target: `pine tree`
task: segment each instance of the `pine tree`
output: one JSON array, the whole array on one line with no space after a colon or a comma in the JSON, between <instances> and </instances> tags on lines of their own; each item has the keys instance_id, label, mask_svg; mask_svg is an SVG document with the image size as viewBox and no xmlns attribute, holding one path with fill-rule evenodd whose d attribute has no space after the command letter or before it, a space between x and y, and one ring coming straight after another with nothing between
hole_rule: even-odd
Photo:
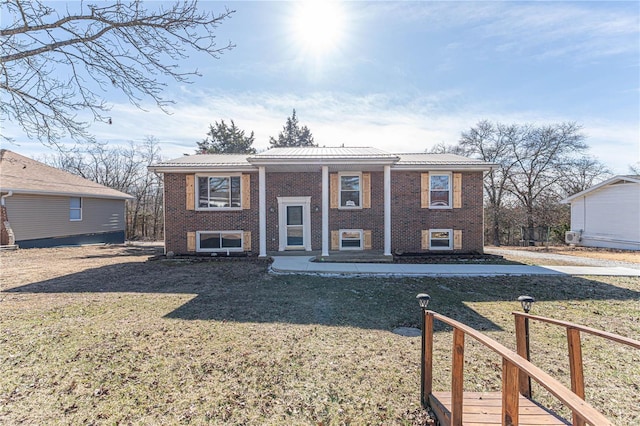
<instances>
[{"instance_id":1,"label":"pine tree","mask_svg":"<svg viewBox=\"0 0 640 426\"><path fill-rule=\"evenodd\" d=\"M296 115L295 109L293 109L292 116L287 118L286 124L283 127L283 131L279 134L277 139L270 137L270 141L271 147L292 147L303 146L312 147L317 146L314 142L313 136L307 126L300 127Z\"/></svg>"},{"instance_id":2,"label":"pine tree","mask_svg":"<svg viewBox=\"0 0 640 426\"><path fill-rule=\"evenodd\" d=\"M196 152L200 154L239 153L253 154L257 152L252 146L254 139L254 134L253 130L249 136L245 136L245 132L237 127L232 119L229 127L223 120L219 123L215 121L215 125L211 125L207 137L202 142L197 142L198 148Z\"/></svg>"}]
</instances>

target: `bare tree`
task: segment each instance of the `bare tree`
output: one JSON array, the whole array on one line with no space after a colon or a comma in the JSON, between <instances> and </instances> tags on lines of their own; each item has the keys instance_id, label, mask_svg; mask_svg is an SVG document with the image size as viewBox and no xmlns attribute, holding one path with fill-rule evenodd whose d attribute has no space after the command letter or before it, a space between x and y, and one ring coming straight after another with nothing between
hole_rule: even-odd
<instances>
[{"instance_id":1,"label":"bare tree","mask_svg":"<svg viewBox=\"0 0 640 426\"><path fill-rule=\"evenodd\" d=\"M81 2L68 5L66 9L49 7L39 0L7 0L0 5L2 48L0 59L0 88L2 95L0 106L0 117L16 122L28 136L37 138L45 144L56 144L61 137L68 135L77 140L90 139L87 122L81 121L77 114L87 112L93 115L94 120L109 122L110 118L105 114L109 107L104 98L107 92L116 89L127 96L130 101L140 108L142 99L151 98L163 112L172 101L162 97L167 81L190 82L193 76L199 75L197 71L182 71L179 64L191 52L200 52L215 58L234 45L217 46L215 42L215 29L235 12L227 9L219 14L199 10L197 0L187 0L167 5L159 4L153 9L148 9L139 1L90 4Z\"/></svg>"},{"instance_id":2,"label":"bare tree","mask_svg":"<svg viewBox=\"0 0 640 426\"><path fill-rule=\"evenodd\" d=\"M594 157L584 156L569 162L560 172L562 179L559 181L560 197L564 198L576 194L589 188L611 175L611 171L601 162Z\"/></svg>"},{"instance_id":3,"label":"bare tree","mask_svg":"<svg viewBox=\"0 0 640 426\"><path fill-rule=\"evenodd\" d=\"M509 192L509 176L516 163L513 147L518 145L528 132L528 128L515 125L494 124L484 119L467 132L463 132L459 144L464 153L498 165L488 172L484 181L484 187L488 214L491 225L491 239L494 245L499 246L501 241L501 223L505 198Z\"/></svg>"},{"instance_id":4,"label":"bare tree","mask_svg":"<svg viewBox=\"0 0 640 426\"><path fill-rule=\"evenodd\" d=\"M117 190L133 195L133 200L128 201L127 222L127 239L139 239L144 238L157 240L162 237L162 225L163 221L162 200L163 195L161 176L148 170L148 166L161 160L158 140L153 137L148 137L141 143L132 142L126 147L111 147L104 143L93 142L81 149L76 147L72 150L61 152L52 157L45 158L43 161L48 164Z\"/></svg>"},{"instance_id":5,"label":"bare tree","mask_svg":"<svg viewBox=\"0 0 640 426\"><path fill-rule=\"evenodd\" d=\"M509 143L511 149L515 159L514 164L507 177L510 184L509 191L518 199L525 210L525 224L531 235L536 224L535 208L538 202L544 198L549 192L553 191L563 177L563 171L573 163L578 156L583 155L588 146L584 143L585 136L580 132L581 127L574 123L560 123L540 127L528 126L523 138L515 139Z\"/></svg>"}]
</instances>

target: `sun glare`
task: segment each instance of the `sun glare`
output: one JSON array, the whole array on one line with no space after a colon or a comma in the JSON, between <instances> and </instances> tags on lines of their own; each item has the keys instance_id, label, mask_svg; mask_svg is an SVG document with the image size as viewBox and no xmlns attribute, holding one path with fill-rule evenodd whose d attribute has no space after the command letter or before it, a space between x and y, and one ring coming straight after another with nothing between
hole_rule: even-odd
<instances>
[{"instance_id":1,"label":"sun glare","mask_svg":"<svg viewBox=\"0 0 640 426\"><path fill-rule=\"evenodd\" d=\"M293 31L296 43L306 54L319 55L325 54L338 47L342 40L345 31L344 24L345 20L344 11L340 3L335 1L327 1L318 0L314 1L305 1L296 3L296 9L293 16Z\"/></svg>"}]
</instances>

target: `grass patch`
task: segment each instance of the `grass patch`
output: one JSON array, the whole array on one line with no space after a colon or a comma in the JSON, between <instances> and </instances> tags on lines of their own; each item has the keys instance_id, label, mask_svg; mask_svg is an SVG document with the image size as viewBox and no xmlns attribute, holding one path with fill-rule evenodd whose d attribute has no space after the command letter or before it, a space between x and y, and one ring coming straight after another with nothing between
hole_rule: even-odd
<instances>
[{"instance_id":1,"label":"grass patch","mask_svg":"<svg viewBox=\"0 0 640 426\"><path fill-rule=\"evenodd\" d=\"M148 253L118 248L71 248L56 250L24 250L1 254L0 336L0 423L59 424L302 424L424 424L425 418L419 405L420 338L405 338L391 333L396 326L419 326L419 312L414 295L424 291L432 295L432 309L478 328L510 348L516 348L511 311L519 308L516 296L529 293L538 299L534 313L572 321L637 338L640 334L640 281L636 278L604 277L579 278L563 277L431 278L337 278L268 274L264 262L179 263L145 262ZM640 353L585 337L584 348L587 399L618 425L638 424ZM533 361L568 385L567 343L561 330L532 324L532 355ZM500 359L486 354L467 339L465 389L470 390L495 390L500 388ZM441 327L435 336L435 389L449 389L451 332ZM535 387L534 394L556 409L554 402Z\"/></svg>"}]
</instances>

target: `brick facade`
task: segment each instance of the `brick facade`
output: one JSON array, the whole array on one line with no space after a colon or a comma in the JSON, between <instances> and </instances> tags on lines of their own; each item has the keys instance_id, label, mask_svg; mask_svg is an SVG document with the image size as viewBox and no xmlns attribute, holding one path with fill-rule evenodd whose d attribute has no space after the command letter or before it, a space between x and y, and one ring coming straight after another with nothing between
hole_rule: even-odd
<instances>
[{"instance_id":1,"label":"brick facade","mask_svg":"<svg viewBox=\"0 0 640 426\"><path fill-rule=\"evenodd\" d=\"M458 252L483 252L483 172L462 172L462 207L442 210L421 208L421 171L391 170L391 217L392 251L423 252L421 241L422 231L430 229L449 229L462 231L462 247ZM250 173L250 209L234 211L208 211L186 210L186 173L165 173L165 250L177 253L187 253L187 232L239 230L251 232L252 254L259 254L259 195L258 172ZM266 233L267 251L277 251L279 246L278 197L311 197L310 211L311 221L311 246L313 250L322 250L322 174L318 172L266 172ZM329 230L348 229L372 230L372 250L384 250L384 173L371 171L371 207L352 210L329 209Z\"/></svg>"},{"instance_id":2,"label":"brick facade","mask_svg":"<svg viewBox=\"0 0 640 426\"><path fill-rule=\"evenodd\" d=\"M462 207L454 209L435 209L421 208L420 192L421 186L421 172L392 171L391 175L392 185L391 215L392 219L392 251L422 252L421 241L421 230L436 229L462 230L462 248L459 252L483 252L483 172L462 172Z\"/></svg>"},{"instance_id":3,"label":"brick facade","mask_svg":"<svg viewBox=\"0 0 640 426\"><path fill-rule=\"evenodd\" d=\"M187 232L204 231L208 230L215 231L240 230L251 232L251 243L252 251L258 252L259 237L258 198L258 173L250 173L251 209L225 212L226 211L207 211L187 210L186 203L186 174L166 173L164 177L165 217L165 248L167 252L172 251L177 254L187 253Z\"/></svg>"}]
</instances>

